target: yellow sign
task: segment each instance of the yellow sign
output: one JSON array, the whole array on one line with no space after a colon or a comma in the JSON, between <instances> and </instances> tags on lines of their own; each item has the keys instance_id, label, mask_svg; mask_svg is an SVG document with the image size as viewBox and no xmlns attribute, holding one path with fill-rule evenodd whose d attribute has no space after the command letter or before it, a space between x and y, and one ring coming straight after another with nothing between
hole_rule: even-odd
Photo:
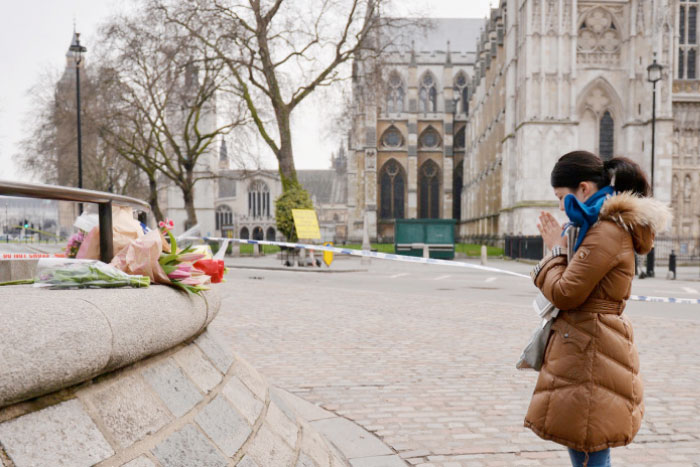
<instances>
[{"instance_id":1,"label":"yellow sign","mask_svg":"<svg viewBox=\"0 0 700 467\"><path fill-rule=\"evenodd\" d=\"M323 254L323 259L325 264L330 267L330 266L333 261L333 252L329 251L324 251ZM333 242L326 242L325 241L324 246L333 246Z\"/></svg>"},{"instance_id":2,"label":"yellow sign","mask_svg":"<svg viewBox=\"0 0 700 467\"><path fill-rule=\"evenodd\" d=\"M321 237L318 221L315 211L312 209L293 209L292 211L297 237L301 239L320 239Z\"/></svg>"}]
</instances>

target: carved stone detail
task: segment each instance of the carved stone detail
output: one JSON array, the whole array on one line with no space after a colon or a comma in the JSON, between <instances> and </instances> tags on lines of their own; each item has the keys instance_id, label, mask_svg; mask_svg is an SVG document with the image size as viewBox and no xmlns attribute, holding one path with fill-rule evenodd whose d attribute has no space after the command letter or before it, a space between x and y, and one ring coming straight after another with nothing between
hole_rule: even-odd
<instances>
[{"instance_id":1,"label":"carved stone detail","mask_svg":"<svg viewBox=\"0 0 700 467\"><path fill-rule=\"evenodd\" d=\"M578 35L577 52L577 62L584 63L615 64L619 62L622 41L620 29L616 24L614 16L611 12L603 8L597 7L586 10L580 23Z\"/></svg>"}]
</instances>

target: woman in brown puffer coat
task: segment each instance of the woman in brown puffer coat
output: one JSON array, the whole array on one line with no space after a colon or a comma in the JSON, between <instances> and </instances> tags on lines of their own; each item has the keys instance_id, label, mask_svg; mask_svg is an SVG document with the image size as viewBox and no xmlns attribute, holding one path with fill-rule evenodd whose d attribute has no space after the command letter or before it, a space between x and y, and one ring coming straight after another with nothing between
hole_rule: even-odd
<instances>
[{"instance_id":1,"label":"woman in brown puffer coat","mask_svg":"<svg viewBox=\"0 0 700 467\"><path fill-rule=\"evenodd\" d=\"M552 171L551 183L564 211L577 231L567 236L551 214L542 212L538 226L546 246L553 250L551 255L542 260L533 271L535 284L549 301L561 310L553 323L542 366L524 424L539 436L568 447L573 466L610 466L610 448L629 444L639 430L644 410L642 382L639 373L639 358L634 344L631 323L622 315L635 272L634 253L647 254L652 247L656 232L664 230L670 216L668 207L648 196L651 190L644 174L636 163L626 158L617 158L604 162L596 155L580 150L561 157ZM574 242L571 260L567 262L567 238Z\"/></svg>"}]
</instances>

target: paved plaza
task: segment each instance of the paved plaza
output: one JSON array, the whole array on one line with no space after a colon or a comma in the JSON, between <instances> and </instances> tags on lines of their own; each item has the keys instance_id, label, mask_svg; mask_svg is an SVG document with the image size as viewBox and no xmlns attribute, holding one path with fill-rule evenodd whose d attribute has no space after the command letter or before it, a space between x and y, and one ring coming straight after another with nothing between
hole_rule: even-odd
<instances>
[{"instance_id":1,"label":"paved plaza","mask_svg":"<svg viewBox=\"0 0 700 467\"><path fill-rule=\"evenodd\" d=\"M560 445L542 441L521 425L536 379L536 373L513 368L537 321L530 304L535 290L529 280L453 267L418 265L374 260L365 272L320 273L233 268L222 288L223 310L210 327L230 337L231 344L274 384L306 400L353 421L373 433L410 464L429 467L544 465L568 465L567 455ZM630 303L626 312L633 322L645 384L646 413L643 426L631 447L613 449L614 466L700 466L700 306L639 303ZM699 296L698 268L682 273L683 280L635 280L634 294L686 297ZM277 264L269 258L227 259L228 264L247 267L269 267ZM358 259L340 259L332 266L335 271L363 269ZM491 265L527 273L531 266L499 260Z\"/></svg>"}]
</instances>

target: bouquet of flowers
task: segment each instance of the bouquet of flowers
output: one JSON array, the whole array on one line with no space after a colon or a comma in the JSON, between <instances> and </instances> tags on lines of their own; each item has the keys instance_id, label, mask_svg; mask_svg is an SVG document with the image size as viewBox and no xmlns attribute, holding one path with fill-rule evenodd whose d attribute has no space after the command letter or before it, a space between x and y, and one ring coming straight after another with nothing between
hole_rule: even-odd
<instances>
[{"instance_id":1,"label":"bouquet of flowers","mask_svg":"<svg viewBox=\"0 0 700 467\"><path fill-rule=\"evenodd\" d=\"M205 290L210 290L207 285L210 281L210 277L200 270L194 267L193 263L198 261L205 257L205 255L192 252L192 245L188 246L182 250L178 251L176 240L171 231L174 225L172 220L165 222L161 221L159 225L161 232L168 237L170 244L170 252L161 252L158 262L172 284L189 293L199 293Z\"/></svg>"},{"instance_id":2,"label":"bouquet of flowers","mask_svg":"<svg viewBox=\"0 0 700 467\"><path fill-rule=\"evenodd\" d=\"M49 287L53 289L84 288L149 287L150 282L149 277L137 275L130 275L112 266L96 260L62 259L46 258L40 260L37 266L37 278L34 286L41 287Z\"/></svg>"},{"instance_id":3,"label":"bouquet of flowers","mask_svg":"<svg viewBox=\"0 0 700 467\"><path fill-rule=\"evenodd\" d=\"M85 233L83 230L79 229L77 233L73 234L69 239L66 247L65 254L67 258L74 258L76 257L81 245L85 239Z\"/></svg>"}]
</instances>

